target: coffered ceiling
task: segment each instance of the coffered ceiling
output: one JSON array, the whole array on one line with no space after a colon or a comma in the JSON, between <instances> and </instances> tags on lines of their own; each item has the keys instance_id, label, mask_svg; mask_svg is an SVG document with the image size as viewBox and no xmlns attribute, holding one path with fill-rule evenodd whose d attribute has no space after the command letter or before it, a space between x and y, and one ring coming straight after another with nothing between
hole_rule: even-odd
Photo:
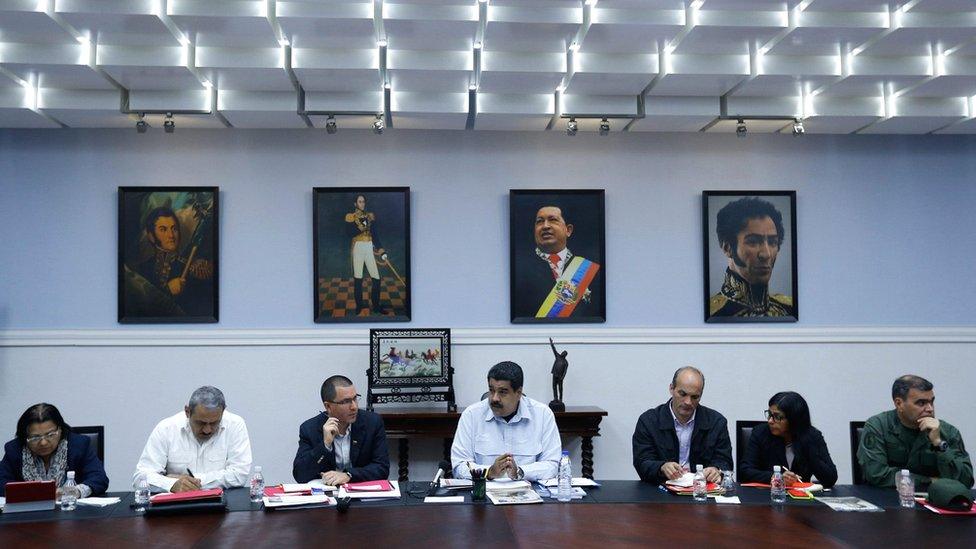
<instances>
[{"instance_id":1,"label":"coffered ceiling","mask_svg":"<svg viewBox=\"0 0 976 549\"><path fill-rule=\"evenodd\" d=\"M580 131L597 131L605 116L612 131L725 131L728 119L758 118L749 131L790 131L792 118L802 119L807 133L976 133L976 0L687 0L375 0L0 0L0 127L133 127L141 112L151 127L161 127L166 112L171 112L178 128L323 128L331 114L340 129L372 127L377 115L391 128L564 131L571 116L577 118Z\"/></svg>"}]
</instances>

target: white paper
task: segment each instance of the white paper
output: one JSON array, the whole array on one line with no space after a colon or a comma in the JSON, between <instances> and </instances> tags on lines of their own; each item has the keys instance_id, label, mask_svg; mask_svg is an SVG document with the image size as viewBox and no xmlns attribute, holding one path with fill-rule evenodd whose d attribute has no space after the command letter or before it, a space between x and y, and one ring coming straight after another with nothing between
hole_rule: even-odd
<instances>
[{"instance_id":1,"label":"white paper","mask_svg":"<svg viewBox=\"0 0 976 549\"><path fill-rule=\"evenodd\" d=\"M695 473L685 472L682 476L677 479L671 480L667 480L665 484L680 487L693 487Z\"/></svg>"},{"instance_id":2,"label":"white paper","mask_svg":"<svg viewBox=\"0 0 976 549\"><path fill-rule=\"evenodd\" d=\"M77 504L98 507L104 507L116 504L120 502L122 498L116 497L89 497L85 498L81 498L77 500Z\"/></svg>"},{"instance_id":3,"label":"white paper","mask_svg":"<svg viewBox=\"0 0 976 549\"><path fill-rule=\"evenodd\" d=\"M573 477L571 483L573 487L599 487L600 484L591 479L580 477ZM558 487L558 478L546 479L543 484L548 487Z\"/></svg>"},{"instance_id":4,"label":"white paper","mask_svg":"<svg viewBox=\"0 0 976 549\"><path fill-rule=\"evenodd\" d=\"M741 503L738 496L727 496L729 497L719 495L715 495L714 498L716 503L725 504L735 504L737 505Z\"/></svg>"},{"instance_id":5,"label":"white paper","mask_svg":"<svg viewBox=\"0 0 976 549\"><path fill-rule=\"evenodd\" d=\"M531 490L531 483L522 479L518 481L505 479L506 480L493 480L485 482L487 491L507 491L527 488Z\"/></svg>"},{"instance_id":6,"label":"white paper","mask_svg":"<svg viewBox=\"0 0 976 549\"><path fill-rule=\"evenodd\" d=\"M464 496L428 496L424 498L424 503L464 503Z\"/></svg>"},{"instance_id":7,"label":"white paper","mask_svg":"<svg viewBox=\"0 0 976 549\"><path fill-rule=\"evenodd\" d=\"M580 487L573 487L571 493L571 499L581 499L586 496L586 492ZM550 487L547 489L550 498L554 499L558 499L558 487Z\"/></svg>"},{"instance_id":8,"label":"white paper","mask_svg":"<svg viewBox=\"0 0 976 549\"><path fill-rule=\"evenodd\" d=\"M283 495L279 496L263 496L264 507L271 508L284 507L315 504L319 504L336 505L335 499L325 495L296 495L294 496Z\"/></svg>"},{"instance_id":9,"label":"white paper","mask_svg":"<svg viewBox=\"0 0 976 549\"><path fill-rule=\"evenodd\" d=\"M441 487L448 489L452 489L471 488L473 485L473 481L469 479L441 479Z\"/></svg>"},{"instance_id":10,"label":"white paper","mask_svg":"<svg viewBox=\"0 0 976 549\"><path fill-rule=\"evenodd\" d=\"M303 486L305 490L317 489L326 492L332 492L338 489L334 486L325 484L323 480L319 479L314 479L305 484L282 484L283 489L287 492L292 492L291 487L296 487Z\"/></svg>"},{"instance_id":11,"label":"white paper","mask_svg":"<svg viewBox=\"0 0 976 549\"><path fill-rule=\"evenodd\" d=\"M5 503L5 497L0 497L0 509L2 509L4 507Z\"/></svg>"}]
</instances>

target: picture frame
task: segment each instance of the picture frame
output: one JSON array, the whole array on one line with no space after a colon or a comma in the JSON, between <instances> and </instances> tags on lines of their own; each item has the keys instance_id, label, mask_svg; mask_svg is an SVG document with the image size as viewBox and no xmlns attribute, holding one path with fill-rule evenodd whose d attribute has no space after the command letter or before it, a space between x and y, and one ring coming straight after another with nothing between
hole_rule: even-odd
<instances>
[{"instance_id":1,"label":"picture frame","mask_svg":"<svg viewBox=\"0 0 976 549\"><path fill-rule=\"evenodd\" d=\"M796 191L765 191L704 191L702 197L704 318L706 323L794 322L799 321Z\"/></svg>"},{"instance_id":2,"label":"picture frame","mask_svg":"<svg viewBox=\"0 0 976 549\"><path fill-rule=\"evenodd\" d=\"M446 402L450 412L457 410L453 385L454 370L451 364L450 329L370 329L370 367L367 372L368 385L367 408L372 410L374 404L391 403Z\"/></svg>"},{"instance_id":3,"label":"picture frame","mask_svg":"<svg viewBox=\"0 0 976 549\"><path fill-rule=\"evenodd\" d=\"M410 253L410 187L314 187L313 192L313 314L315 323L354 322L408 322L411 318Z\"/></svg>"},{"instance_id":4,"label":"picture frame","mask_svg":"<svg viewBox=\"0 0 976 549\"><path fill-rule=\"evenodd\" d=\"M152 187L120 186L118 190L118 322L124 324L157 323L217 323L219 318L219 188L215 186L188 186Z\"/></svg>"},{"instance_id":5,"label":"picture frame","mask_svg":"<svg viewBox=\"0 0 976 549\"><path fill-rule=\"evenodd\" d=\"M511 323L601 323L606 321L606 284L605 191L601 189L560 189L522 190L512 189L510 193L510 315Z\"/></svg>"}]
</instances>

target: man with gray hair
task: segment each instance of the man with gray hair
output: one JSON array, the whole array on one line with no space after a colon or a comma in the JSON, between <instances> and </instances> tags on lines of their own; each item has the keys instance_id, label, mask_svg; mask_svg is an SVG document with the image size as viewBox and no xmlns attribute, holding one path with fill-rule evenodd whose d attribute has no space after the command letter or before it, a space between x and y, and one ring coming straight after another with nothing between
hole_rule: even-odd
<instances>
[{"instance_id":1,"label":"man with gray hair","mask_svg":"<svg viewBox=\"0 0 976 549\"><path fill-rule=\"evenodd\" d=\"M134 480L145 473L152 491L178 492L219 487L226 488L244 486L248 480L252 458L248 433L244 420L239 416L228 411L223 393L215 387L203 386L194 391L183 411L160 421L152 431L137 465Z\"/></svg>"},{"instance_id":2,"label":"man with gray hair","mask_svg":"<svg viewBox=\"0 0 976 549\"><path fill-rule=\"evenodd\" d=\"M935 478L949 478L959 481L968 488L973 484L973 467L959 431L947 422L936 418L934 408L934 385L927 380L915 375L903 375L895 380L892 387L892 397L895 408L869 418L865 424L857 453L857 458L867 482L875 486L894 487L897 471L908 468L917 487L927 487Z\"/></svg>"}]
</instances>

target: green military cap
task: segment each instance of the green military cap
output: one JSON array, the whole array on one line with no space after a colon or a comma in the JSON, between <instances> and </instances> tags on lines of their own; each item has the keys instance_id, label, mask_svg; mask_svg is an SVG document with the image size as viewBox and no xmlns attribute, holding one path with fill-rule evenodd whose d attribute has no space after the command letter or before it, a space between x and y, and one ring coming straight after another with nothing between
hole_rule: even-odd
<instances>
[{"instance_id":1,"label":"green military cap","mask_svg":"<svg viewBox=\"0 0 976 549\"><path fill-rule=\"evenodd\" d=\"M929 486L927 500L931 505L943 509L959 511L968 511L972 507L973 499L970 490L957 480L942 478L933 481Z\"/></svg>"}]
</instances>

